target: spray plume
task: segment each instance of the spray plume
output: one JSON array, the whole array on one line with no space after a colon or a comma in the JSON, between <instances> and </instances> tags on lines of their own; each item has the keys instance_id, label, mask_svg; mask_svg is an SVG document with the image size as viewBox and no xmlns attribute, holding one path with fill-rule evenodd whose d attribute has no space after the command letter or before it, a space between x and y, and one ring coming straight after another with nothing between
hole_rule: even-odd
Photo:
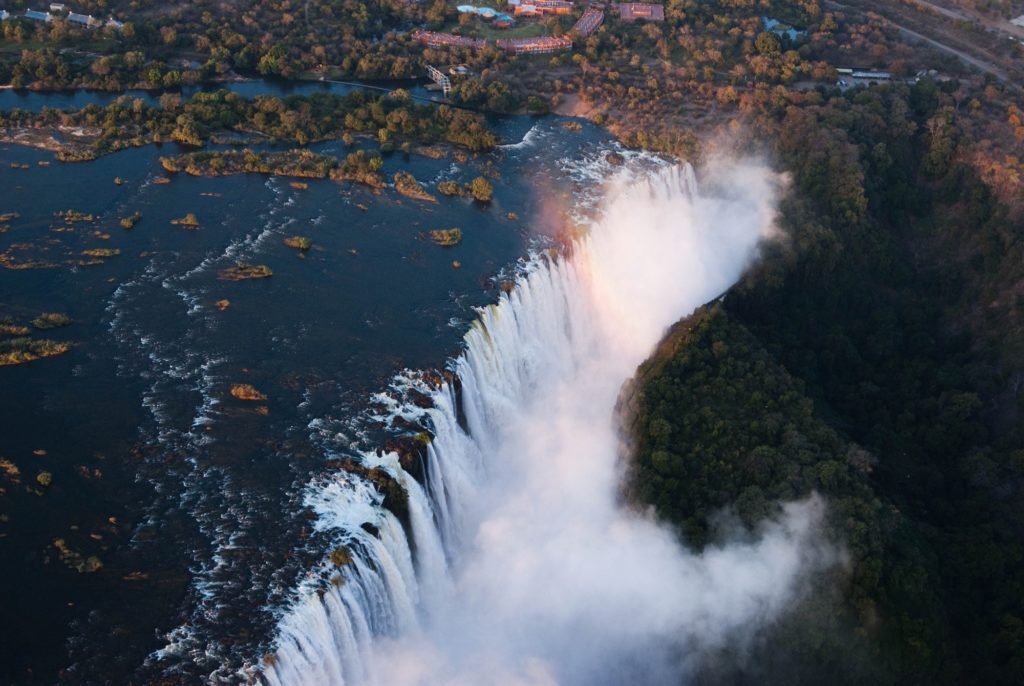
<instances>
[{"instance_id":1,"label":"spray plume","mask_svg":"<svg viewBox=\"0 0 1024 686\"><path fill-rule=\"evenodd\" d=\"M297 604L279 626L278 659L263 675L272 684L371 684L377 686L522 686L679 683L693 666L691 655L745 637L779 615L794 598L806 574L829 563L832 554L817 535L823 507L817 499L787 505L778 520L764 523L754 540L709 548L699 555L685 550L667 528L618 504L620 470L613 412L620 389L670 325L736 282L772 230L778 178L752 161L709 165L699 189L689 166L666 168L639 181L623 177L611 184L601 217L568 259L541 263L495 306L484 309L466 338L466 352L454 363L462 386L459 399L451 385L431 391L435 406L427 412L436 437L429 447L425 487L400 470L395 455L368 459L398 475L408 489L417 565L411 565L408 540L392 515L374 506L374 492L336 481L311 488L309 501L320 516L319 527L343 530L358 559L344 570L344 584ZM369 535L362 523L372 523L379 536Z\"/></svg>"}]
</instances>

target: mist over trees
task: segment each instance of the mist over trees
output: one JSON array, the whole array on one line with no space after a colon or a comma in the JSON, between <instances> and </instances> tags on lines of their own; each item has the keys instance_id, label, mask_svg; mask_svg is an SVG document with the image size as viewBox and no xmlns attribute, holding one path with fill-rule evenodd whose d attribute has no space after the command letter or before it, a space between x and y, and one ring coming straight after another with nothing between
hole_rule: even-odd
<instances>
[{"instance_id":1,"label":"mist over trees","mask_svg":"<svg viewBox=\"0 0 1024 686\"><path fill-rule=\"evenodd\" d=\"M816 490L828 498L832 534L852 555L847 575L825 582L747 654L707 655L707 683L821 683L1014 683L1024 679L1021 508L1024 444L1012 389L1021 363L1018 338L1019 303L988 300L1021 258L1021 220L990 192L962 157L963 134L951 113L949 91L926 79L914 86L865 90L805 108L781 108L763 122L795 184L778 217L786 239L769 246L761 264L719 304L679 324L641 371L635 427L639 443L629 492L675 524L684 540L699 548L716 540L724 511L748 528L784 501ZM978 302L992 302L979 318Z\"/></svg>"}]
</instances>

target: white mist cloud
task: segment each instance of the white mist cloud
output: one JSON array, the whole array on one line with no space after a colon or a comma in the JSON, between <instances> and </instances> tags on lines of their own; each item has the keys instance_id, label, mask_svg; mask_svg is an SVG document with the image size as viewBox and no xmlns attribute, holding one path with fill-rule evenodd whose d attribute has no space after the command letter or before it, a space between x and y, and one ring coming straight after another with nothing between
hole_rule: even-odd
<instances>
[{"instance_id":1,"label":"white mist cloud","mask_svg":"<svg viewBox=\"0 0 1024 686\"><path fill-rule=\"evenodd\" d=\"M753 541L705 549L700 555L683 549L667 527L618 505L619 466L613 412L619 390L670 325L728 288L756 256L759 243L772 234L779 179L761 164L745 161L713 163L705 171L701 191L691 197L685 172L665 172L647 182L612 184L602 220L572 261L537 277L484 318L489 334L469 338L468 366L475 365L480 410L493 434L479 439L488 474L460 493L462 542L456 551L449 590L422 596L422 625L396 638L374 640L367 659L368 680L377 686L554 686L676 683L687 674L690 654L748 636L777 617L798 594L806 576L834 562L836 554L818 536L824 506L817 498L787 505L777 521L765 522Z\"/></svg>"}]
</instances>

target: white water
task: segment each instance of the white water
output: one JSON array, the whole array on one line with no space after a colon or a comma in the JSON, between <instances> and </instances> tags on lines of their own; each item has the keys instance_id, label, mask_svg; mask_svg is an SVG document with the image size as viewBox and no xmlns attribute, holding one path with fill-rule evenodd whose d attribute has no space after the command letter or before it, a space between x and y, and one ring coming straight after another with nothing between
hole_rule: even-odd
<instances>
[{"instance_id":1,"label":"white water","mask_svg":"<svg viewBox=\"0 0 1024 686\"><path fill-rule=\"evenodd\" d=\"M394 455L366 459L400 477L408 489L417 563L413 566L405 533L369 486L351 475L311 487L307 500L319 515L318 528L340 531L358 558L322 597L310 592L281 621L275 662L264 666L264 679L276 685L374 684L378 686L437 685L662 684L685 678L692 654L729 640L740 641L779 614L792 599L804 575L828 562L829 554L816 537L821 507L816 501L788 505L781 520L764 524L755 541L708 549L699 555L684 550L664 526L619 506L620 448L613 415L619 391L671 324L730 287L754 257L759 243L771 234L777 182L767 170L749 163L708 170L699 191L689 167L664 169L648 180L612 183L601 219L568 259L540 264L495 306L483 310L466 338L466 351L455 363L468 432L458 425L456 393L450 385L431 392L435 406L427 412L435 437L428 450L428 481L425 490L401 470ZM379 540L359 527L366 521L380 529Z\"/></svg>"}]
</instances>

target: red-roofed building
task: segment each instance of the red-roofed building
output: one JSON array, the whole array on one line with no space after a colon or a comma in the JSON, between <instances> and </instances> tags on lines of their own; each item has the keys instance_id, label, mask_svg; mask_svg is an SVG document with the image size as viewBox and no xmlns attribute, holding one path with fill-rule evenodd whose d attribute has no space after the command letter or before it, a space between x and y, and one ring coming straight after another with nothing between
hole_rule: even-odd
<instances>
[{"instance_id":1,"label":"red-roofed building","mask_svg":"<svg viewBox=\"0 0 1024 686\"><path fill-rule=\"evenodd\" d=\"M549 37L507 39L495 40L497 47L514 54L545 54L572 49L572 40L565 36Z\"/></svg>"},{"instance_id":2,"label":"red-roofed building","mask_svg":"<svg viewBox=\"0 0 1024 686\"><path fill-rule=\"evenodd\" d=\"M571 13L574 5L570 2L566 2L562 0L531 0L514 6L514 15L519 16L541 16L547 14L566 14Z\"/></svg>"},{"instance_id":3,"label":"red-roofed building","mask_svg":"<svg viewBox=\"0 0 1024 686\"><path fill-rule=\"evenodd\" d=\"M569 13L573 10L574 6L572 2L568 2L564 0L533 0L533 4L540 10L545 12L559 14L565 14Z\"/></svg>"},{"instance_id":4,"label":"red-roofed building","mask_svg":"<svg viewBox=\"0 0 1024 686\"><path fill-rule=\"evenodd\" d=\"M523 16L527 17L540 16L543 14L534 4L524 3L515 6L513 11L515 16Z\"/></svg>"},{"instance_id":5,"label":"red-roofed building","mask_svg":"<svg viewBox=\"0 0 1024 686\"><path fill-rule=\"evenodd\" d=\"M639 19L651 21L664 21L664 7L660 4L630 3L622 3L618 5L620 17L623 21L633 21Z\"/></svg>"}]
</instances>

